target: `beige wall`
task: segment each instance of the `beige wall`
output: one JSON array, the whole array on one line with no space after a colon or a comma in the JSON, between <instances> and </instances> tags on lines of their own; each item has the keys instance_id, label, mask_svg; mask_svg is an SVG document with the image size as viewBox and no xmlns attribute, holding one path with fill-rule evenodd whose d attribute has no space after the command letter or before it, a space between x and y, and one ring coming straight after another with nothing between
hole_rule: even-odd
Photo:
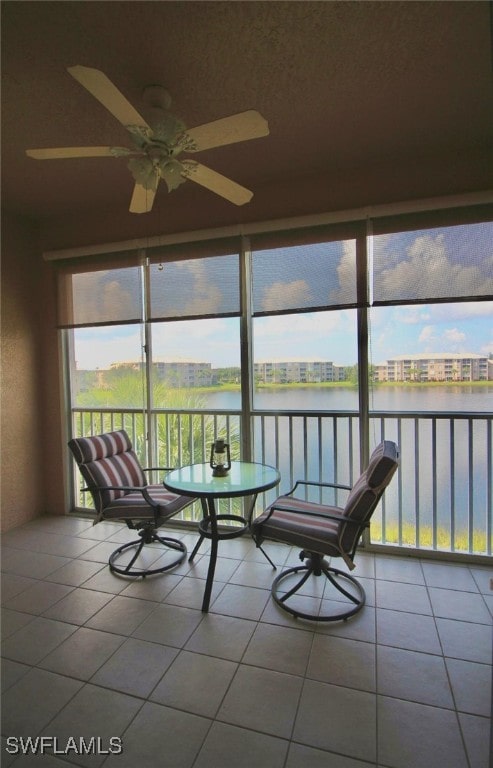
<instances>
[{"instance_id":1,"label":"beige wall","mask_svg":"<svg viewBox=\"0 0 493 768\"><path fill-rule=\"evenodd\" d=\"M39 250L36 226L26 219L2 215L1 310L2 363L1 380L1 530L8 530L46 512L61 514L64 510L62 483L63 479L58 378L57 337L54 322L54 296L51 269L43 263Z\"/></svg>"}]
</instances>

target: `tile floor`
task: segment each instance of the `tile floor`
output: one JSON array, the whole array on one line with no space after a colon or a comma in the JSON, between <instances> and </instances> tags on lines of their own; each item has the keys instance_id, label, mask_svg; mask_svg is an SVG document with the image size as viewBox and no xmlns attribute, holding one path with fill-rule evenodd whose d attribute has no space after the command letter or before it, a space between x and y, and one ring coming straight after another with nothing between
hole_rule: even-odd
<instances>
[{"instance_id":1,"label":"tile floor","mask_svg":"<svg viewBox=\"0 0 493 768\"><path fill-rule=\"evenodd\" d=\"M490 588L491 569L484 567L360 553L356 571L367 591L367 606L347 623L318 624L297 620L280 610L269 597L273 570L248 538L221 542L210 613L200 611L208 559L206 543L192 566L186 562L170 573L132 582L109 573L107 555L131 535L123 525L47 516L3 535L2 568L2 766L60 768L74 765L117 768L392 768L488 768L490 735L493 592ZM278 565L297 561L297 552L280 544L267 544L269 554ZM299 597L306 607L314 608L329 596L318 594L319 583ZM173 530L192 549L196 533Z\"/></svg>"}]
</instances>

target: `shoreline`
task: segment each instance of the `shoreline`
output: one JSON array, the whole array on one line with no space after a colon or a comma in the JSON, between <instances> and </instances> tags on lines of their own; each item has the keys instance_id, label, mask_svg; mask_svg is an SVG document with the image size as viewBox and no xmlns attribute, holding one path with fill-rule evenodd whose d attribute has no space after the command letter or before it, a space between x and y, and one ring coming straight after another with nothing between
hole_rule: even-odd
<instances>
[{"instance_id":1,"label":"shoreline","mask_svg":"<svg viewBox=\"0 0 493 768\"><path fill-rule=\"evenodd\" d=\"M493 380L489 381L435 382L376 382L369 385L369 390L396 388L404 389L413 388L446 388L455 387L462 388L471 387L476 388L493 387ZM357 384L350 382L297 382L295 383L261 383L254 385L254 390L293 389L344 389L357 391ZM241 391L241 385L236 383L226 383L202 387L192 387L193 391L200 392L233 391Z\"/></svg>"}]
</instances>

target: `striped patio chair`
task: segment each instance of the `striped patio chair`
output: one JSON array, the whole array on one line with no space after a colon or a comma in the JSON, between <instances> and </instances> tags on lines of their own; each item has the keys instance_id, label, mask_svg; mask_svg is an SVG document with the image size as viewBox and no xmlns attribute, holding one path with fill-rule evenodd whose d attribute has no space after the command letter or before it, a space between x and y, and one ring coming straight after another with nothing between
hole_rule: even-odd
<instances>
[{"instance_id":1,"label":"striped patio chair","mask_svg":"<svg viewBox=\"0 0 493 768\"><path fill-rule=\"evenodd\" d=\"M285 495L278 497L266 511L252 522L251 529L254 540L272 565L277 568L260 545L266 538L301 548L300 558L303 564L286 569L275 578L272 587L272 597L279 606L296 617L319 621L345 620L357 613L365 605L366 596L362 585L350 574L333 567L324 557L342 558L349 570L355 569L354 559L358 543L365 528L369 527L371 517L381 497L398 467L399 453L397 445L393 442L385 440L373 450L368 466L353 486L307 481L297 481L294 487ZM297 594L310 577L325 575L335 590L316 590L333 609L327 613L310 613L302 610L302 601L307 599ZM329 487L348 490L349 494L344 508L314 502L295 496L295 491L301 486ZM294 576L300 573L302 577L292 584Z\"/></svg>"},{"instance_id":2,"label":"striped patio chair","mask_svg":"<svg viewBox=\"0 0 493 768\"><path fill-rule=\"evenodd\" d=\"M164 473L165 468L142 469L127 433L124 429L104 434L71 439L68 445L94 501L97 516L94 523L104 520L123 521L131 529L139 531L139 538L124 544L115 550L109 558L110 570L125 576L146 576L163 572L173 568L183 561L187 552L186 547L181 540L159 535L156 529L193 502L193 498L180 496L167 491L162 484L147 484L145 472L161 469ZM169 563L169 557L164 557L161 563L157 562L164 553L161 548L143 549L145 544L159 543L176 554Z\"/></svg>"}]
</instances>

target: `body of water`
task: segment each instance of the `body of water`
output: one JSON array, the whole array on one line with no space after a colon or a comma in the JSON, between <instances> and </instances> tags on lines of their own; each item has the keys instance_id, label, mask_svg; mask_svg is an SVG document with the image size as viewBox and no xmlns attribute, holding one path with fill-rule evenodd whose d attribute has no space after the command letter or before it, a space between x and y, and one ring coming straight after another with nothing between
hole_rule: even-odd
<instances>
[{"instance_id":1,"label":"body of water","mask_svg":"<svg viewBox=\"0 0 493 768\"><path fill-rule=\"evenodd\" d=\"M376 387L370 394L370 410L401 412L409 411L428 412L493 413L493 381L490 385L478 387L470 386L402 386ZM255 390L254 408L259 410L328 411L359 411L358 392L356 388L342 387L299 387L293 388L268 388ZM239 410L241 406L241 395L238 391L219 390L205 394L205 408Z\"/></svg>"},{"instance_id":2,"label":"body of water","mask_svg":"<svg viewBox=\"0 0 493 768\"><path fill-rule=\"evenodd\" d=\"M488 499L492 472L487 419L453 419L453 413L491 414L493 410L493 384L481 387L461 386L380 387L370 394L370 411L389 413L383 420L372 420L369 431L372 445L380 441L382 428L387 439L395 440L399 444L401 455L400 481L394 480L385 495L384 504L388 524L395 529L399 518L413 529L424 528L461 533L463 542L470 530L486 532L488 528ZM260 413L254 417L255 460L277 465L283 480L277 492L287 492L295 479L309 479L352 483L359 461L358 390L342 387L311 387L258 389L254 399L254 410L267 412L263 418ZM241 404L240 392L219 391L207 394L204 408L240 410ZM332 419L330 413L353 411L356 417ZM440 412L451 414L451 418L434 420L425 416ZM423 413L423 419L405 418L405 412ZM289 417L289 412L308 412L306 416ZM350 477L351 440L352 448L353 478ZM327 412L321 426L317 414ZM403 414L402 418L392 417L392 413Z\"/></svg>"}]
</instances>

